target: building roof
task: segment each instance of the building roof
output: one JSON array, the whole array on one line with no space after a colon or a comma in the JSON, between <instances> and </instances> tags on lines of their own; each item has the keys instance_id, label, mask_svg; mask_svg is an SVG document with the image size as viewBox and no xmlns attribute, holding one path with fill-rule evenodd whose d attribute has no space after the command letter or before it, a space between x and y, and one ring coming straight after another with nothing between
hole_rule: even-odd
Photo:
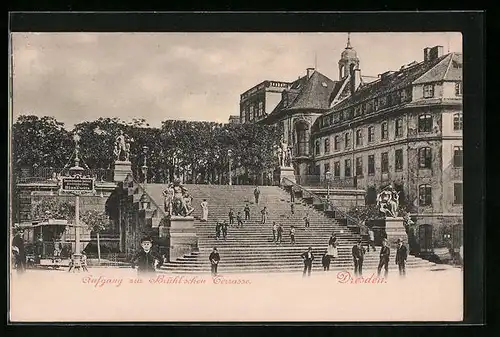
<instances>
[{"instance_id":1,"label":"building roof","mask_svg":"<svg viewBox=\"0 0 500 337\"><path fill-rule=\"evenodd\" d=\"M385 93L402 89L412 84L433 82L445 80L456 80L460 77L456 74L461 70L450 70L450 66L453 60L457 65L461 60L461 54L452 53L440 57L431 61L418 63L387 75L384 79L381 78L370 83L366 83L359 88L354 94L341 101L333 107L334 112L379 96Z\"/></svg>"}]
</instances>

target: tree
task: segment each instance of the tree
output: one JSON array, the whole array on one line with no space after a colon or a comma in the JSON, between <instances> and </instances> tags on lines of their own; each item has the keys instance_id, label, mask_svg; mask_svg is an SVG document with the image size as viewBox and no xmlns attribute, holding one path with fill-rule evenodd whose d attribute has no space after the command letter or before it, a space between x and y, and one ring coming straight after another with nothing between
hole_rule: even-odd
<instances>
[{"instance_id":1,"label":"tree","mask_svg":"<svg viewBox=\"0 0 500 337\"><path fill-rule=\"evenodd\" d=\"M101 257L100 246L100 233L105 230L106 230L109 224L109 219L108 215L104 212L99 210L91 209L82 214L80 221L85 224L87 228L96 234L97 239L98 259L98 263L100 264Z\"/></svg>"},{"instance_id":2,"label":"tree","mask_svg":"<svg viewBox=\"0 0 500 337\"><path fill-rule=\"evenodd\" d=\"M35 202L32 207L32 219L40 221L51 219L73 220L75 216L75 207L74 203L61 199L57 197L42 197L39 201Z\"/></svg>"}]
</instances>

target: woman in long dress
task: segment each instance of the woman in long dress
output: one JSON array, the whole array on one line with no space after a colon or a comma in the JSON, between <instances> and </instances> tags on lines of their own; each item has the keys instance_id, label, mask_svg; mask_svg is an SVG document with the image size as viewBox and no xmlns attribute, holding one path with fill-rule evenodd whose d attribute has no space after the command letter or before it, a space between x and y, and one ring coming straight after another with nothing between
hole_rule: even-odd
<instances>
[{"instance_id":1,"label":"woman in long dress","mask_svg":"<svg viewBox=\"0 0 500 337\"><path fill-rule=\"evenodd\" d=\"M201 221L202 221L206 222L208 219L208 204L206 200L207 199L203 199L203 200L200 205L202 209L202 217Z\"/></svg>"},{"instance_id":2,"label":"woman in long dress","mask_svg":"<svg viewBox=\"0 0 500 337\"><path fill-rule=\"evenodd\" d=\"M327 252L327 255L329 255L332 261L338 257L338 249L337 247L338 241L336 236L333 232L332 235L329 240Z\"/></svg>"}]
</instances>

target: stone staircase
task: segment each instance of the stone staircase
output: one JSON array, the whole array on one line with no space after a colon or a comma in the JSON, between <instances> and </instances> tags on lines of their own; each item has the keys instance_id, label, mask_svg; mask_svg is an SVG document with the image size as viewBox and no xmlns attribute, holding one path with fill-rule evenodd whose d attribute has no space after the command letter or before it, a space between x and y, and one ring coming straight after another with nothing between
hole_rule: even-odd
<instances>
[{"instance_id":1,"label":"stone staircase","mask_svg":"<svg viewBox=\"0 0 500 337\"><path fill-rule=\"evenodd\" d=\"M299 271L304 267L300 256L310 245L316 257L313 263L313 269L318 270L322 269L321 259L326 250L329 238L332 232L336 233L339 244L339 257L331 264L330 269L339 270L351 270L353 266L351 248L360 237L366 247L366 241L355 230L328 216L300 198L295 198L294 215L290 210L290 195L279 187L271 186L261 186L259 205L254 204L253 186L235 185L184 185L194 198L193 202L195 221L199 243L199 251L193 252L166 264L161 268L165 271L176 273L201 273L210 272L210 265L208 257L214 246L218 248L221 258L219 273L267 272L274 271ZM243 209L247 201L251 210L251 218L239 229L235 224L229 226L227 240L215 238L215 221L228 220L228 213L230 208L244 216ZM272 243L272 222L281 223L284 228L282 244ZM378 263L378 251L365 254L364 270L375 270ZM409 255L407 268L422 268L434 266L432 263ZM156 200L160 200L164 185L148 184L145 189ZM208 201L209 215L207 223L199 220L201 214L200 203L204 198ZM260 210L266 205L269 215L266 224L261 224ZM295 244L290 243L289 230L291 225L296 226ZM306 229L303 218L308 213L310 220L310 227ZM392 255L389 267L392 269L397 268Z\"/></svg>"}]
</instances>

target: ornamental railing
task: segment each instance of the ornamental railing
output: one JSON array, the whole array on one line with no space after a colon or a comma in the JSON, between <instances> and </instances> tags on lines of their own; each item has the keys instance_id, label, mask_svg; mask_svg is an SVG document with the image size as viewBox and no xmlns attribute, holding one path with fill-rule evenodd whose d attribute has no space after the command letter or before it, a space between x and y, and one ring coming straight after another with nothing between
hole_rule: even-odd
<instances>
[{"instance_id":1,"label":"ornamental railing","mask_svg":"<svg viewBox=\"0 0 500 337\"><path fill-rule=\"evenodd\" d=\"M357 188L357 177L347 177L343 178L337 177L332 177L328 179L323 175L298 175L294 177L299 185L310 187L334 188Z\"/></svg>"},{"instance_id":2,"label":"ornamental railing","mask_svg":"<svg viewBox=\"0 0 500 337\"><path fill-rule=\"evenodd\" d=\"M297 190L302 192L302 198L313 198L313 204L318 203L323 204L323 211L333 211L335 219L341 219L345 220L348 227L355 227L360 229L360 233L367 233L368 227L364 224L362 220L354 218L338 207L334 205L333 201L329 200L325 197L319 196L319 195L296 183L285 177L282 180L284 186L291 186L292 193Z\"/></svg>"},{"instance_id":3,"label":"ornamental railing","mask_svg":"<svg viewBox=\"0 0 500 337\"><path fill-rule=\"evenodd\" d=\"M27 168L22 168L16 171L13 175L17 183L46 183L57 182L59 176L69 175L69 168L61 169L63 168L41 167L29 167ZM82 175L88 177L94 177L97 182L101 181L104 182L113 182L113 170L109 169L85 169L82 171Z\"/></svg>"}]
</instances>

